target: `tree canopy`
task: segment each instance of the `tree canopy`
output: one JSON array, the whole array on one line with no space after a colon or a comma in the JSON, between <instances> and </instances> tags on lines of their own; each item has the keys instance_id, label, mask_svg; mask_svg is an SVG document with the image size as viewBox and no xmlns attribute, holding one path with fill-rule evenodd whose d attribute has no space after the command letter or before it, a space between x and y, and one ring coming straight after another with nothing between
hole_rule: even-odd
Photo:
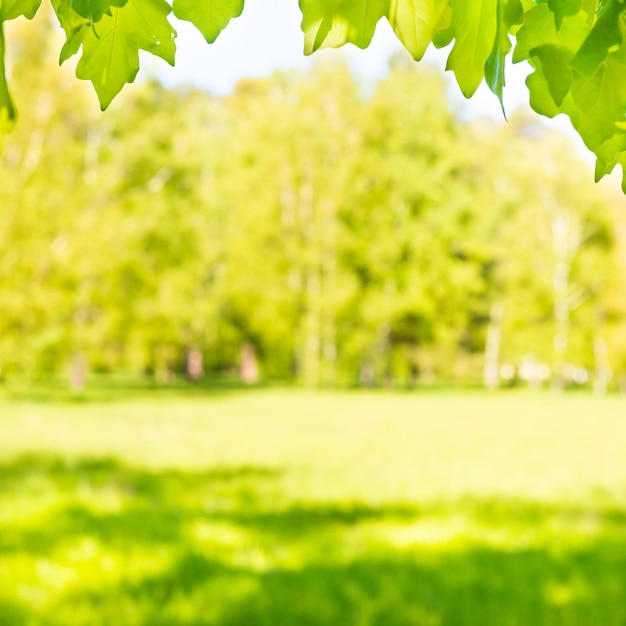
<instances>
[{"instance_id":1,"label":"tree canopy","mask_svg":"<svg viewBox=\"0 0 626 626\"><path fill-rule=\"evenodd\" d=\"M387 19L398 37L415 60L420 60L429 46L450 47L446 68L452 71L464 95L471 98L483 79L501 101L505 84L505 59L511 55L513 62L527 62L534 68L527 81L532 109L549 118L561 113L567 115L589 149L597 155L596 180L626 163L626 47L623 40L626 27L626 3L618 0L300 0L305 53L310 54L323 47L338 47L348 43L367 48L381 19ZM194 24L210 44L244 9L244 0L82 0L50 0L66 39L59 54L60 63L77 54L76 76L92 82L104 110L127 82L133 82L139 69L139 50L145 50L174 65L176 32L169 20L171 15ZM4 62L5 43L2 23L22 16L33 18L42 0L0 0L0 121L8 122L16 115L7 84Z\"/></svg>"},{"instance_id":2,"label":"tree canopy","mask_svg":"<svg viewBox=\"0 0 626 626\"><path fill-rule=\"evenodd\" d=\"M177 376L261 375L265 379L296 380L311 386L348 384L409 386L437 381L503 383L519 381L572 385L584 379L613 387L626 377L624 216L617 211L606 187L597 188L565 138L518 112L505 125L483 120L461 121L446 101L446 82L439 73L397 57L387 77L366 93L345 68L321 65L307 74L287 73L241 83L228 98L146 82L120 95L120 104L99 118L86 85L56 71L48 22L43 19L16 31L12 73L21 114L0 155L0 380L17 382L69 372L150 375L163 382Z\"/></svg>"}]
</instances>

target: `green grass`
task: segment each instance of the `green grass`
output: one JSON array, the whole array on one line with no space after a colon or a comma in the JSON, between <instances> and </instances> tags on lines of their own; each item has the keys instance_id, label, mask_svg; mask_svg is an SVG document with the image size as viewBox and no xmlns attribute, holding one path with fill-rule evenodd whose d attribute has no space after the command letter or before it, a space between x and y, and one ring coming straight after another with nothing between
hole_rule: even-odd
<instances>
[{"instance_id":1,"label":"green grass","mask_svg":"<svg viewBox=\"0 0 626 626\"><path fill-rule=\"evenodd\" d=\"M584 395L324 393L261 390L249 393L227 391L189 396L183 392L141 395L111 402L57 403L5 401L0 404L0 624L14 626L323 626L466 626L549 625L624 626L626 622L626 400L615 397L600 399Z\"/></svg>"}]
</instances>

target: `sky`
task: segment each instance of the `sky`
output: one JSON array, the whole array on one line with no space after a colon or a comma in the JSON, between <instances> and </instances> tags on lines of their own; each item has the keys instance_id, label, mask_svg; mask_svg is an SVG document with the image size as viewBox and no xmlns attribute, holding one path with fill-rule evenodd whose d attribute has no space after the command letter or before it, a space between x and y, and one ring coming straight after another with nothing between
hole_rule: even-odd
<instances>
[{"instance_id":1,"label":"sky","mask_svg":"<svg viewBox=\"0 0 626 626\"><path fill-rule=\"evenodd\" d=\"M257 0L248 2L241 17L233 19L214 44L208 45L192 25L177 20L176 27L178 32L176 68L161 66L152 68L167 85L190 83L206 88L217 95L229 94L239 79L263 77L278 69L307 68L316 57L346 58L356 75L363 80L374 80L386 75L388 58L402 48L386 21L381 19L372 44L364 51L350 44L339 50L320 50L312 58L303 55L303 36L300 29L301 15L296 0L272 0L265 2ZM485 114L501 118L501 109L495 97L483 86L477 96L464 107L470 116ZM521 67L509 68L511 86L505 95L506 106L514 108L526 100L523 82L526 73ZM442 67L446 64L443 52L432 49L423 60ZM457 89L451 96L464 100Z\"/></svg>"},{"instance_id":2,"label":"sky","mask_svg":"<svg viewBox=\"0 0 626 626\"><path fill-rule=\"evenodd\" d=\"M340 50L320 50L311 57L305 57L302 51L303 37L300 28L301 15L296 0L249 0L241 17L234 19L214 44L208 45L191 24L178 21L175 26L178 32L176 67L173 68L144 56L142 63L149 73L156 74L166 85L191 84L205 88L214 94L223 95L230 93L239 79L264 77L278 69L307 68L316 57L346 58L354 73L363 81L372 81L385 76L389 57L402 48L386 21L381 20L372 43L365 51L349 44ZM484 84L469 102L461 94L455 83L450 80L450 99L458 106L463 117L472 118L483 115L499 119L503 118L499 102ZM509 112L520 106L527 106L528 96L524 81L529 71L526 63L507 67L507 84L504 97L505 109ZM588 153L565 118L545 121L549 127L560 129L571 137L583 154ZM447 51L436 50L431 47L422 61L444 68Z\"/></svg>"},{"instance_id":3,"label":"sky","mask_svg":"<svg viewBox=\"0 0 626 626\"><path fill-rule=\"evenodd\" d=\"M371 44L365 51L349 44L338 50L318 50L311 58L303 55L303 36L300 28L301 16L297 0L247 0L242 16L231 21L214 44L209 45L191 24L173 19L178 34L176 66L172 67L146 53L142 58L143 75L155 75L168 86L191 84L204 88L216 95L228 95L239 80L246 78L261 78L275 71L295 68L306 69L318 58L345 59L357 77L364 81L374 81L386 75L390 56L403 49L386 20L381 20ZM486 116L505 122L499 102L484 83L470 100L464 98L453 77L449 76L449 98L464 120ZM506 85L504 93L504 105L508 115L520 106L530 111L525 80L531 70L526 62L514 65L509 62L506 69ZM572 127L568 117L561 115L553 119L537 116L547 128L558 130L570 139L575 150L588 165L592 177L595 163L595 155L589 151ZM421 63L430 63L444 69L449 50L436 50L431 46ZM621 185L621 172L617 167L612 175L604 178L601 184L618 190Z\"/></svg>"}]
</instances>

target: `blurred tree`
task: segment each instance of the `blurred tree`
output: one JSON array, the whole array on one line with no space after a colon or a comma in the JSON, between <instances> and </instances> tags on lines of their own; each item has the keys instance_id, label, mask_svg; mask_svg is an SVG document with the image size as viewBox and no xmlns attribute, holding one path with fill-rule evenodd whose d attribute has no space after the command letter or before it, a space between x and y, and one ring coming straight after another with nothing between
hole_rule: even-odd
<instances>
[{"instance_id":1,"label":"blurred tree","mask_svg":"<svg viewBox=\"0 0 626 626\"><path fill-rule=\"evenodd\" d=\"M572 364L593 369L593 345L597 324L596 307L610 275L610 262L613 246L613 220L609 203L603 193L591 186L577 173L583 167L563 137L555 133L547 133L523 117L517 117L495 134L491 148L493 206L495 219L488 229L488 238L492 243L493 262L491 268L492 302L503 315L498 323L503 325L502 345L506 359L519 362L527 358L534 363L549 364L553 385L561 388L570 377ZM500 146L505 143L511 147L510 153L503 155Z\"/></svg>"},{"instance_id":2,"label":"blurred tree","mask_svg":"<svg viewBox=\"0 0 626 626\"><path fill-rule=\"evenodd\" d=\"M85 90L46 70L51 59L43 46L34 61L30 45L19 46L20 37L46 41L46 23L37 22L16 36L12 63L22 100L28 103L0 156L0 369L4 378L69 373L72 386L79 388L90 370L146 372L165 382L182 373L192 377L237 371L250 383L258 376L292 378L311 386L349 383L411 385L437 377L467 382L483 375L486 385L497 385L502 364L549 364L555 386L566 384L575 372L595 370L598 391L607 386L609 367L623 372L623 349L618 347L626 313L616 292L624 280L619 222L607 201L586 179L567 142L518 117L504 128L487 122L462 123L445 105L445 83L436 71L416 70L397 58L387 79L365 92L344 67L319 66L307 74L288 73L240 84L233 96L218 99L194 90L169 90L151 81L120 101L94 126Z\"/></svg>"},{"instance_id":3,"label":"blurred tree","mask_svg":"<svg viewBox=\"0 0 626 626\"><path fill-rule=\"evenodd\" d=\"M228 164L239 176L222 177L231 184L227 197L232 204L232 237L229 247L228 315L241 333L241 340L262 353L265 362L283 375L291 370L307 385L334 382L337 347L336 310L344 299L341 283L344 279L337 264L337 252L342 235L337 217L349 187L349 165L357 148L360 102L356 85L345 68L330 71L319 69L308 76L286 75L274 77L268 81L242 84L228 105L237 119L235 139L236 161Z\"/></svg>"},{"instance_id":4,"label":"blurred tree","mask_svg":"<svg viewBox=\"0 0 626 626\"><path fill-rule=\"evenodd\" d=\"M67 346L79 353L84 339L79 328L89 316L88 276L94 273L99 258L80 249L80 238L68 239L67 226L72 223L74 231L90 232L90 212L80 213L85 203L88 181L84 178L87 138L91 121L85 106L85 90L65 75L49 77L51 35L49 22L41 20L24 26L14 37L15 56L12 64L16 91L25 102L20 119L13 134L7 138L0 160L3 184L0 193L3 227L0 231L0 246L3 251L0 261L0 296L3 373L20 372L27 376L57 368L64 360ZM36 48L30 44L34 38L41 43ZM79 281L84 289L76 289Z\"/></svg>"},{"instance_id":5,"label":"blurred tree","mask_svg":"<svg viewBox=\"0 0 626 626\"><path fill-rule=\"evenodd\" d=\"M450 363L468 323L468 300L480 287L479 267L474 261L474 253L464 236L466 224L472 220L473 205L468 201L474 185L469 148L451 111L440 106L445 87L441 77L432 72L416 72L413 68L399 67L384 81L379 84L363 119L363 142L355 163L356 168L354 193L342 214L350 238L345 252L346 260L357 280L346 337L348 350L360 364L362 379L366 382L390 380L397 376L413 384L418 374L427 375L436 366L429 348L436 345L440 356Z\"/></svg>"}]
</instances>

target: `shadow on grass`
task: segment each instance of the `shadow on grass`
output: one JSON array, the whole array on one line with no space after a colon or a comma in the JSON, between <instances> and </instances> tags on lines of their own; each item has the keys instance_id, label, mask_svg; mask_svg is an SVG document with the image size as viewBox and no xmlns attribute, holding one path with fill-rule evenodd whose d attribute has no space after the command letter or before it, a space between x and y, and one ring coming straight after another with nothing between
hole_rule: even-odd
<instances>
[{"instance_id":1,"label":"shadow on grass","mask_svg":"<svg viewBox=\"0 0 626 626\"><path fill-rule=\"evenodd\" d=\"M160 383L149 377L100 376L90 379L84 389L77 391L70 388L66 380L52 379L30 383L23 381L17 381L0 386L1 396L7 400L43 403L75 404L121 402L133 399L184 397L188 398L227 395L254 390L270 389L279 384L281 388L290 385L284 381L263 381L251 385L243 382L237 378L224 376L208 377L200 381L193 381L180 377L168 383Z\"/></svg>"},{"instance_id":2,"label":"shadow on grass","mask_svg":"<svg viewBox=\"0 0 626 626\"><path fill-rule=\"evenodd\" d=\"M0 465L0 624L10 626L75 626L79 625L164 626L328 626L332 625L379 626L439 625L460 626L552 625L615 626L626 624L626 514L619 508L561 506L514 500L461 500L452 502L375 506L365 503L306 503L285 497L282 471L263 467L216 467L203 472L147 471L106 459L87 459L73 463L54 457L31 455Z\"/></svg>"}]
</instances>

